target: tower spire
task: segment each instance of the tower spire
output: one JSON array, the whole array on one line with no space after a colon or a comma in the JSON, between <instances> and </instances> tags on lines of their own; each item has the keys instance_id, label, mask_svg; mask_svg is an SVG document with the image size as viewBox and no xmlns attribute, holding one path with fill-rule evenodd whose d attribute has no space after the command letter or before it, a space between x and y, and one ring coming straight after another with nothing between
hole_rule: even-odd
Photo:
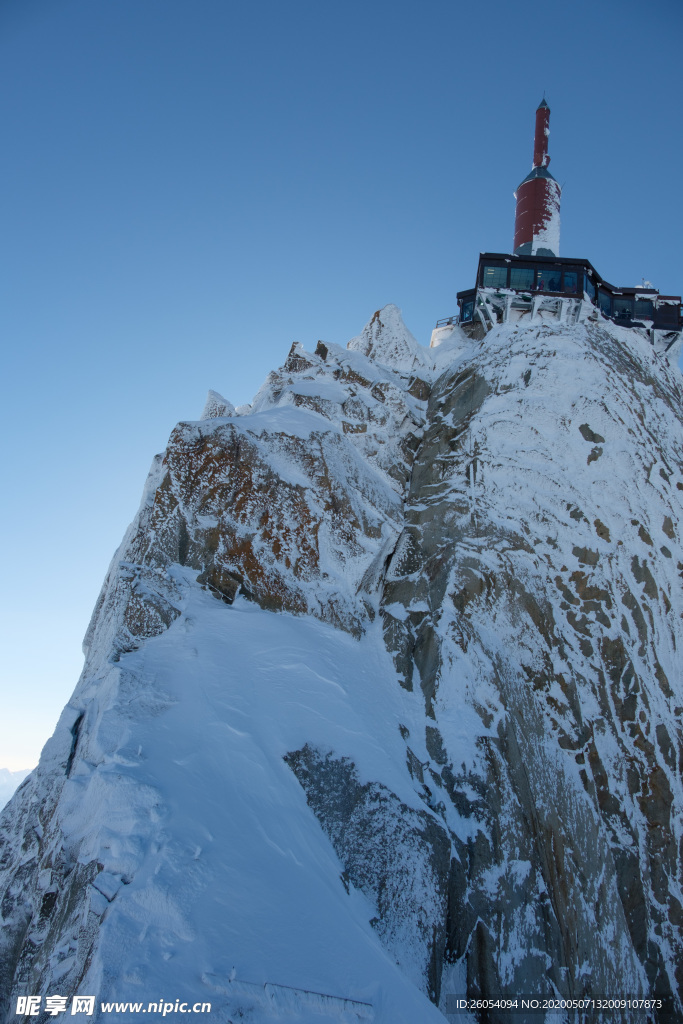
<instances>
[{"instance_id":1,"label":"tower spire","mask_svg":"<svg viewBox=\"0 0 683 1024\"><path fill-rule=\"evenodd\" d=\"M549 127L550 109L544 97L536 111L533 167L547 167L550 161L548 153Z\"/></svg>"},{"instance_id":2,"label":"tower spire","mask_svg":"<svg viewBox=\"0 0 683 1024\"><path fill-rule=\"evenodd\" d=\"M515 191L516 205L515 228L513 250L516 255L540 255L559 256L560 201L561 188L547 168L550 161L548 150L550 109L544 96L536 111L533 160L532 170Z\"/></svg>"}]
</instances>

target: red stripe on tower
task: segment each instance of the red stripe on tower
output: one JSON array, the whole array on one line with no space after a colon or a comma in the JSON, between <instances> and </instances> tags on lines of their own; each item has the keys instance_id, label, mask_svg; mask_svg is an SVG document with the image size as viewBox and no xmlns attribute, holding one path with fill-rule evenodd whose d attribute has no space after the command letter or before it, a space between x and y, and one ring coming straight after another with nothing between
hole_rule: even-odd
<instances>
[{"instance_id":1,"label":"red stripe on tower","mask_svg":"<svg viewBox=\"0 0 683 1024\"><path fill-rule=\"evenodd\" d=\"M521 183L514 194L516 199L516 210L513 250L516 255L540 255L559 256L560 208L561 187L547 169L550 160L548 148L550 110L544 98L536 111L533 166L531 172Z\"/></svg>"}]
</instances>

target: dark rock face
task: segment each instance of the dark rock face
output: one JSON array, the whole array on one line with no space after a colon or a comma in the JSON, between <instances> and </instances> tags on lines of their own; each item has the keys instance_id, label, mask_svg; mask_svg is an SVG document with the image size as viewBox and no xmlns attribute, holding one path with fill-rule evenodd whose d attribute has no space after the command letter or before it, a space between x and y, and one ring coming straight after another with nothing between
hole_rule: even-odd
<instances>
[{"instance_id":1,"label":"dark rock face","mask_svg":"<svg viewBox=\"0 0 683 1024\"><path fill-rule=\"evenodd\" d=\"M395 956L403 969L435 1002L439 1001L442 966L445 952L451 851L451 840L446 830L429 812L410 809L385 787L377 783L360 784L352 761L306 747L287 755L286 760L304 788L308 802L331 840L344 867L343 881L360 889L377 908L378 917L372 921L386 948Z\"/></svg>"},{"instance_id":2,"label":"dark rock face","mask_svg":"<svg viewBox=\"0 0 683 1024\"><path fill-rule=\"evenodd\" d=\"M98 933L106 901L97 898L90 884L99 871L97 863L77 863L60 830L56 809L72 764L74 751L78 744L83 720L73 709L66 707L55 734L50 743L49 761L30 776L3 813L3 832L0 844L0 870L4 882L0 907L3 922L0 964L0 1019L16 1020L10 997L11 993L40 992L50 972L47 968L50 959L59 963L64 982L76 986L87 969L89 955ZM20 841L19 852L12 840L17 836Z\"/></svg>"},{"instance_id":3,"label":"dark rock face","mask_svg":"<svg viewBox=\"0 0 683 1024\"><path fill-rule=\"evenodd\" d=\"M528 410L526 423L500 399L513 384L517 361L539 396L570 369L551 347L553 335L541 332L504 356L490 346L467 372L445 373L432 388L424 437L413 466L403 531L388 566L383 594L385 640L406 688L421 687L425 702L431 781L462 815L477 819L477 839L469 843L458 888L467 893L460 916L452 918L450 946L456 959L466 955L468 983L473 992L558 991L571 995L623 990L680 993L683 949L680 925L681 807L674 811L674 790L680 791L680 686L670 682L681 612L680 588L652 544L651 534L669 524L673 479L683 471L680 442L662 448L665 420L680 421L680 389L638 371L649 387L647 412L641 392L634 407L639 430L636 459L647 469L632 488L602 477L619 471L613 465L579 483L556 453L574 406L546 411L543 425ZM623 445L628 415L624 405L635 398L633 379L614 371L629 359L597 330L585 358L594 363L595 377L609 362L611 387L602 405L599 435L584 423L578 426L583 439L604 444L604 460ZM472 708L480 720L473 767L458 769L458 746L449 740L445 711L459 702ZM515 436L516 447L501 464L506 432ZM582 494L580 507L561 500L574 489ZM518 482L536 477L538 492ZM666 462L666 478L651 471ZM518 952L505 958L516 940Z\"/></svg>"}]
</instances>

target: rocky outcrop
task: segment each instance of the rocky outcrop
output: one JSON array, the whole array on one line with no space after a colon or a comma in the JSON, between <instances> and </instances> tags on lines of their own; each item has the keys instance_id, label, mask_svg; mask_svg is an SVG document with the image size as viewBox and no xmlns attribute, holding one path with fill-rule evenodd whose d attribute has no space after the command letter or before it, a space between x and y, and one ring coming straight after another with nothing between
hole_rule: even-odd
<instances>
[{"instance_id":1,"label":"rocky outcrop","mask_svg":"<svg viewBox=\"0 0 683 1024\"><path fill-rule=\"evenodd\" d=\"M360 352L375 362L386 365L403 372L417 372L432 365L429 355L418 343L414 337L407 329L403 321L400 310L395 306L390 304L375 312L361 334L348 342L348 349Z\"/></svg>"},{"instance_id":2,"label":"rocky outcrop","mask_svg":"<svg viewBox=\"0 0 683 1024\"><path fill-rule=\"evenodd\" d=\"M213 390L209 390L204 409L200 418L201 420L234 416L236 411L233 405L219 393Z\"/></svg>"},{"instance_id":3,"label":"rocky outcrop","mask_svg":"<svg viewBox=\"0 0 683 1024\"><path fill-rule=\"evenodd\" d=\"M467 950L468 978L474 991L560 991L569 995L623 991L671 994L681 990L681 760L681 694L675 654L682 601L671 549L663 542L682 488L679 385L646 349L637 361L625 340L599 328L562 334L544 328L489 336L477 357L462 372L446 372L432 388L425 435L413 467L404 529L390 562L383 594L385 637L405 687L420 686L425 700L431 784L478 828L460 887L469 895L451 939L456 956ZM448 727L457 706L469 709L475 739L465 771L461 734ZM598 439L602 446L600 463L590 456Z\"/></svg>"},{"instance_id":4,"label":"rocky outcrop","mask_svg":"<svg viewBox=\"0 0 683 1024\"><path fill-rule=\"evenodd\" d=\"M394 542L402 523L402 497L424 420L426 393L416 386L417 377L377 366L362 356L329 345L322 354L308 355L295 343L283 368L271 374L247 415L234 417L211 396L201 421L178 424L163 455L157 459L138 518L116 557L86 640L90 646L96 627L102 629L111 606L124 618L116 624L114 643L123 651L164 628L175 614L167 568L177 564L199 571L198 581L230 604L238 591L267 609L312 614L358 634L373 608L361 581ZM138 603L143 591L148 608L144 615ZM279 413L288 408L291 415L283 422ZM129 589L124 600L120 587Z\"/></svg>"},{"instance_id":5,"label":"rocky outcrop","mask_svg":"<svg viewBox=\"0 0 683 1024\"><path fill-rule=\"evenodd\" d=\"M386 947L408 977L438 1004L445 950L451 852L451 840L446 830L434 815L425 811L416 811L402 803L395 794L379 783L360 784L354 764L347 758L339 758L307 746L285 757L306 792L307 801L331 840L344 867L342 883L359 888L377 908L377 917L371 920Z\"/></svg>"}]
</instances>

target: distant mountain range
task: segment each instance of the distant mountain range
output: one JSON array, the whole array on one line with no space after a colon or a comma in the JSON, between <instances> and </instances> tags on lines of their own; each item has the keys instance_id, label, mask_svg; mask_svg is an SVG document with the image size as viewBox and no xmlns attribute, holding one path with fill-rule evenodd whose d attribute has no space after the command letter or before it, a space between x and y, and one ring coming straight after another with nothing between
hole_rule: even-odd
<instances>
[{"instance_id":1,"label":"distant mountain range","mask_svg":"<svg viewBox=\"0 0 683 1024\"><path fill-rule=\"evenodd\" d=\"M0 771L0 810L5 806L21 783L26 777L30 773L31 769L27 769L12 771L2 768Z\"/></svg>"}]
</instances>

